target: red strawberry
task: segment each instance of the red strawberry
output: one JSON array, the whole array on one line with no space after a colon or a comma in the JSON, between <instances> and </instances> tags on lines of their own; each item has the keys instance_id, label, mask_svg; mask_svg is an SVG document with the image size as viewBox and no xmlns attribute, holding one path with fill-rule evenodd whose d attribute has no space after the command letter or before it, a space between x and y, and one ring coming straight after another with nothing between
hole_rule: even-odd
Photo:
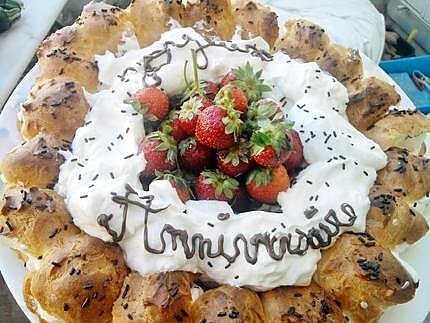
<instances>
[{"instance_id":1,"label":"red strawberry","mask_svg":"<svg viewBox=\"0 0 430 323\"><path fill-rule=\"evenodd\" d=\"M196 173L200 173L202 170L210 168L212 166L214 158L214 152L209 148L196 141L194 137L191 137L184 140L179 143L179 158L181 166L187 169Z\"/></svg>"},{"instance_id":2,"label":"red strawberry","mask_svg":"<svg viewBox=\"0 0 430 323\"><path fill-rule=\"evenodd\" d=\"M232 200L238 192L239 188L239 182L236 180L218 171L204 171L197 179L195 186L195 190L198 200L218 200L227 202Z\"/></svg>"},{"instance_id":3,"label":"red strawberry","mask_svg":"<svg viewBox=\"0 0 430 323\"><path fill-rule=\"evenodd\" d=\"M201 96L197 96L197 98L201 101L202 105L202 108L201 106L200 110L204 110L204 109L213 105L213 104L208 98Z\"/></svg>"},{"instance_id":4,"label":"red strawberry","mask_svg":"<svg viewBox=\"0 0 430 323\"><path fill-rule=\"evenodd\" d=\"M226 74L220 82L220 87L222 87L228 84L237 79L233 74L234 73L230 72Z\"/></svg>"},{"instance_id":5,"label":"red strawberry","mask_svg":"<svg viewBox=\"0 0 430 323\"><path fill-rule=\"evenodd\" d=\"M254 161L258 163L260 165L266 167L274 167L282 163L278 155L272 146L265 146L260 152L256 153L253 157Z\"/></svg>"},{"instance_id":6,"label":"red strawberry","mask_svg":"<svg viewBox=\"0 0 430 323\"><path fill-rule=\"evenodd\" d=\"M232 177L236 177L241 175L247 172L251 169L253 165L253 161L249 156L249 151L246 143L244 139L242 139L239 144L237 144L230 148L231 149L221 151L217 153L217 166L223 173L228 175Z\"/></svg>"},{"instance_id":7,"label":"red strawberry","mask_svg":"<svg viewBox=\"0 0 430 323\"><path fill-rule=\"evenodd\" d=\"M192 97L187 101L183 103L179 111L179 121L181 127L188 136L193 136L195 131L196 124L198 116L200 113L203 106L202 101L196 97Z\"/></svg>"},{"instance_id":8,"label":"red strawberry","mask_svg":"<svg viewBox=\"0 0 430 323\"><path fill-rule=\"evenodd\" d=\"M178 118L179 116L179 111L171 111L169 114L169 118L163 122L162 127L161 126L162 131L170 134L174 137L176 141L180 141L188 137L187 133L182 129L181 124L181 123Z\"/></svg>"},{"instance_id":9,"label":"red strawberry","mask_svg":"<svg viewBox=\"0 0 430 323\"><path fill-rule=\"evenodd\" d=\"M293 169L299 167L303 159L303 146L300 139L299 135L297 131L291 129L290 132L290 146L292 147L292 151L289 152L287 157L285 161L284 160L284 165L288 170Z\"/></svg>"},{"instance_id":10,"label":"red strawberry","mask_svg":"<svg viewBox=\"0 0 430 323\"><path fill-rule=\"evenodd\" d=\"M157 175L156 179L159 179L168 180L175 189L181 201L185 203L186 201L190 200L191 197L190 193L190 189L185 179L176 172L168 172L170 171L161 172L155 171L156 177Z\"/></svg>"},{"instance_id":11,"label":"red strawberry","mask_svg":"<svg viewBox=\"0 0 430 323\"><path fill-rule=\"evenodd\" d=\"M284 123L277 123L271 122L253 133L251 137L251 151L253 159L262 166L267 167L274 167L280 165L287 159L288 155L289 143L287 135L288 124Z\"/></svg>"},{"instance_id":12,"label":"red strawberry","mask_svg":"<svg viewBox=\"0 0 430 323\"><path fill-rule=\"evenodd\" d=\"M209 81L207 81L204 90L206 97L212 100L214 99L219 90L219 88L217 84L213 82Z\"/></svg>"},{"instance_id":13,"label":"red strawberry","mask_svg":"<svg viewBox=\"0 0 430 323\"><path fill-rule=\"evenodd\" d=\"M142 175L149 177L153 176L156 170L157 171L173 170L177 167L176 162L177 151L177 147L176 142L173 137L169 135L159 131L150 134L146 137L142 141L139 146L139 152L143 152L146 160L146 164L145 168L142 172Z\"/></svg>"},{"instance_id":14,"label":"red strawberry","mask_svg":"<svg viewBox=\"0 0 430 323\"><path fill-rule=\"evenodd\" d=\"M231 107L243 113L247 112L248 106L248 100L243 91L239 88L231 85L223 86L218 93L215 98L215 103L227 107Z\"/></svg>"},{"instance_id":15,"label":"red strawberry","mask_svg":"<svg viewBox=\"0 0 430 323\"><path fill-rule=\"evenodd\" d=\"M207 146L218 150L230 148L234 144L235 140L239 135L243 121L240 118L240 113L232 109L230 111L219 106L211 106L202 111L197 120L195 135L198 141Z\"/></svg>"},{"instance_id":16,"label":"red strawberry","mask_svg":"<svg viewBox=\"0 0 430 323\"><path fill-rule=\"evenodd\" d=\"M165 92L158 88L152 87L144 88L137 91L134 96L136 102L141 106L136 108L144 115L147 120L152 121L159 121L163 120L166 116L168 112L169 103L169 99Z\"/></svg>"},{"instance_id":17,"label":"red strawberry","mask_svg":"<svg viewBox=\"0 0 430 323\"><path fill-rule=\"evenodd\" d=\"M247 179L246 188L250 196L256 200L265 203L275 203L277 199L279 193L287 190L290 186L290 182L289 177L287 171L283 165L280 165L275 168L256 168L249 174Z\"/></svg>"}]
</instances>

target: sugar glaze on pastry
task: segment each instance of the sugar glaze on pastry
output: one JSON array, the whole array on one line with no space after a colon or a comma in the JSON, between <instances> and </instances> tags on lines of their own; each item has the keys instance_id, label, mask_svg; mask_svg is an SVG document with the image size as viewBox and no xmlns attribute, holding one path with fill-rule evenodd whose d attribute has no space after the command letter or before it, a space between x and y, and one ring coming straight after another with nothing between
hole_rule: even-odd
<instances>
[{"instance_id":1,"label":"sugar glaze on pastry","mask_svg":"<svg viewBox=\"0 0 430 323\"><path fill-rule=\"evenodd\" d=\"M153 195L152 208L167 208L149 217L149 242L155 249L161 246L159 235L166 223L188 232L189 237L198 232L216 244L220 235L224 234L224 251L233 254L233 238L239 233L248 238L258 233L267 233L278 239L290 233L294 236L296 229L306 232L324 222L324 218L332 209L343 223L349 218L340 208L345 202L353 208L356 218L352 226L339 228L341 232L348 230L363 232L369 207L368 193L376 178L376 171L386 166L386 157L378 145L365 137L346 121L345 110L348 97L346 89L332 77L324 72L314 63L305 63L290 59L285 53L277 52L267 61L250 52L230 51L223 46L210 46L205 49L207 68L199 69L199 78L205 80L219 79L230 69L249 62L255 70L263 69L263 79L274 88L265 95L284 102L284 112L295 122L294 127L299 133L304 146L304 157L310 165L300 173L295 184L286 192L279 194L278 200L284 214L256 211L235 215L227 203L212 201L190 201L183 205L168 181L154 181L148 191L141 190L138 174L146 166L143 154L137 154L139 141L144 137L143 119L125 100L142 86L143 70L143 57L163 48L166 41L182 45L186 36L205 44L206 40L190 28L179 28L164 33L159 41L144 49L130 49L122 56L117 58L109 52L101 56L96 56L102 90L86 96L91 108L86 117L86 124L77 130L72 145L72 153L65 154L66 162L62 165L56 190L62 195L76 225L89 234L107 241L111 239L106 229L98 224L97 219L100 214L113 214L109 227L120 233L123 209L111 200L113 195L124 195L127 183L141 196ZM203 273L217 282L249 287L258 290L266 290L282 285L306 285L310 282L320 256L320 250L309 248L304 255L294 255L287 252L281 260L276 261L261 247L258 254L258 261L254 264L248 263L242 253L231 265L222 257L200 259L197 255L187 260L180 242L176 250L172 250L171 239L166 235L166 248L163 254L152 254L143 247L144 212L140 207L129 206L125 237L119 243L125 253L128 266L143 275L163 271L180 270ZM191 48L197 49L196 42L190 42L181 48L173 46L169 63L163 55L153 62L163 66L155 73L161 80L161 87L171 96L179 93L185 85L183 76L185 60L191 61ZM249 40L233 40L242 49L248 44L269 51L267 43L261 37ZM233 215L227 220L218 220L218 213L229 213ZM306 210L317 209L312 216L305 216ZM204 64L205 57L198 55L198 64ZM188 65L188 76L193 75Z\"/></svg>"}]
</instances>

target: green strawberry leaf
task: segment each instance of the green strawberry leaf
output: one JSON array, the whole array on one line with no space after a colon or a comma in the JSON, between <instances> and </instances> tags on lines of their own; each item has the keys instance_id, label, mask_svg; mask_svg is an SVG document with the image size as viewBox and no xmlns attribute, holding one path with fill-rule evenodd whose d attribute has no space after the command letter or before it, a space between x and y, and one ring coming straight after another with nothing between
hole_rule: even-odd
<instances>
[{"instance_id":1,"label":"green strawberry leaf","mask_svg":"<svg viewBox=\"0 0 430 323\"><path fill-rule=\"evenodd\" d=\"M269 85L265 84L261 78L262 74L262 70L255 73L250 63L247 62L244 67L240 67L232 70L233 75L238 79L230 83L233 85L238 87L242 89L250 102L256 101L262 97L262 93L271 91L272 89Z\"/></svg>"},{"instance_id":2,"label":"green strawberry leaf","mask_svg":"<svg viewBox=\"0 0 430 323\"><path fill-rule=\"evenodd\" d=\"M272 168L269 168L257 167L249 173L247 180L247 184L254 182L256 186L265 186L269 184L272 180Z\"/></svg>"}]
</instances>

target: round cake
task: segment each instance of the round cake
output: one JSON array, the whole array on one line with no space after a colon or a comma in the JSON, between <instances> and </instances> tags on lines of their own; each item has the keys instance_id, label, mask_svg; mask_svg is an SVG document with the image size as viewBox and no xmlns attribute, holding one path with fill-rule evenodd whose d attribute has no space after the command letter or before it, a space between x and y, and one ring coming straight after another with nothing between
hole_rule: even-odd
<instances>
[{"instance_id":1,"label":"round cake","mask_svg":"<svg viewBox=\"0 0 430 323\"><path fill-rule=\"evenodd\" d=\"M252 2L244 4L227 1L179 2L136 0L125 11L100 3L90 3L75 24L61 29L44 41L38 52L40 73L27 101L19 108L18 127L25 143L9 152L0 164L6 187L1 206L0 241L15 250L29 270L24 283L24 296L28 307L44 322L349 322L376 322L387 307L411 301L420 282L413 270L396 256L395 248L416 242L428 232L428 225L417 204L426 204L430 188L430 168L423 139L430 129L430 121L418 111L396 109L400 97L391 85L365 73L359 52L331 43L324 29L306 20L288 21L280 32L276 15L267 8Z\"/></svg>"}]
</instances>

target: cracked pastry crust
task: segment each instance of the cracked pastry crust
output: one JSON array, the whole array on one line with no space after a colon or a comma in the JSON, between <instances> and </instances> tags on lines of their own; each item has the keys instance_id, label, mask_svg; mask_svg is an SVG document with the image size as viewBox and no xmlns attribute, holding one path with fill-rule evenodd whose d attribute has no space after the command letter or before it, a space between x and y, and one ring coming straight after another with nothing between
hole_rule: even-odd
<instances>
[{"instance_id":1,"label":"cracked pastry crust","mask_svg":"<svg viewBox=\"0 0 430 323\"><path fill-rule=\"evenodd\" d=\"M384 309L388 306L407 302L413 298L416 286L413 279L389 250L382 247L370 236L363 234L353 234L345 233L339 237L333 246L322 252L322 257L317 266L317 270L314 277L318 284L327 291L331 291L343 308L350 313L354 321L358 323L365 322L376 322L382 314Z\"/></svg>"},{"instance_id":2,"label":"cracked pastry crust","mask_svg":"<svg viewBox=\"0 0 430 323\"><path fill-rule=\"evenodd\" d=\"M430 160L426 158L414 155L404 148L392 147L385 151L388 158L388 163L382 170L378 171L378 175L375 183L386 187L395 196L402 199L407 202L413 202L418 200L425 196L430 190Z\"/></svg>"},{"instance_id":3,"label":"cracked pastry crust","mask_svg":"<svg viewBox=\"0 0 430 323\"><path fill-rule=\"evenodd\" d=\"M358 88L350 92L349 102L346 111L349 120L358 130L363 131L367 130L373 126L377 122L385 116L391 106L396 105L400 100L400 95L395 91L394 87L387 83L374 77L370 77L360 82Z\"/></svg>"},{"instance_id":4,"label":"cracked pastry crust","mask_svg":"<svg viewBox=\"0 0 430 323\"><path fill-rule=\"evenodd\" d=\"M122 252L119 246L110 243L106 243L85 234L81 234L48 251L43 258L39 270L29 273L26 281L25 296L28 304L37 304L50 315L63 322L112 322L112 308L114 301L118 298L127 270Z\"/></svg>"},{"instance_id":5,"label":"cracked pastry crust","mask_svg":"<svg viewBox=\"0 0 430 323\"><path fill-rule=\"evenodd\" d=\"M191 315L194 322L256 322L266 322L262 304L257 294L249 289L233 287L225 285L211 290L209 290L202 295L193 303Z\"/></svg>"},{"instance_id":6,"label":"cracked pastry crust","mask_svg":"<svg viewBox=\"0 0 430 323\"><path fill-rule=\"evenodd\" d=\"M409 244L413 244L423 237L428 232L429 228L427 221L421 213L413 209L402 198L402 196L396 196L388 189L381 185L374 185L369 195L371 206L366 219L366 230L384 247L390 249L405 242Z\"/></svg>"},{"instance_id":7,"label":"cracked pastry crust","mask_svg":"<svg viewBox=\"0 0 430 323\"><path fill-rule=\"evenodd\" d=\"M11 184L22 185L26 187L34 186L41 188L53 187L56 183L58 179L59 169L60 165L64 162L64 157L59 153L59 149L67 149L66 145L55 137L44 133L40 133L36 136L22 145L15 148L4 157L0 164L0 171L3 175L7 183Z\"/></svg>"},{"instance_id":8,"label":"cracked pastry crust","mask_svg":"<svg viewBox=\"0 0 430 323\"><path fill-rule=\"evenodd\" d=\"M422 145L423 139L430 130L430 119L418 110L414 110L412 111L391 111L381 119L374 123L371 128L364 132L366 136L380 145L383 150L387 150L391 147L405 148L412 152L419 151Z\"/></svg>"},{"instance_id":9,"label":"cracked pastry crust","mask_svg":"<svg viewBox=\"0 0 430 323\"><path fill-rule=\"evenodd\" d=\"M299 287L294 286L284 287L279 287L267 292L261 293L260 296L263 306L267 323L290 322L329 322L327 323L347 322L342 311L332 295L326 292L313 281L309 286Z\"/></svg>"},{"instance_id":10,"label":"cracked pastry crust","mask_svg":"<svg viewBox=\"0 0 430 323\"><path fill-rule=\"evenodd\" d=\"M372 322L378 319L385 307L406 302L413 297L416 285L389 250L402 242L413 243L426 233L429 227L422 215L410 209L408 204L422 197L429 191L430 172L428 160L408 152L420 147L422 136L430 129L429 120L418 112L388 112L401 99L392 86L374 77L364 79L361 58L356 51L331 43L324 29L306 20L290 20L285 24L286 33L280 37L276 14L252 1L232 1L226 0L190 1L185 5L175 1L153 0L136 0L124 11L102 3L90 3L75 23L56 32L43 42L38 52L40 73L27 101L22 108L18 127L26 143L9 153L0 166L9 185L1 202L0 227L2 241L17 241L26 250L19 250L24 259L37 256L40 266L26 276L24 291L27 305L36 314L42 310L63 322L161 322L172 321L193 322L228 321L245 322L314 321L345 322L341 309L357 322ZM162 33L170 28L171 18L186 26L192 26L208 37L231 38L238 24L243 38L262 36L275 50L282 50L292 57L314 62L340 80L347 89L350 99L347 109L348 121L387 151L389 163L380 173L370 196L372 204L368 217L367 230L376 240L366 235L343 234L333 247L324 251L314 278L315 282L306 287L281 287L259 295L245 288L222 286L208 290L193 303L190 288L197 275L183 272L161 273L143 277L137 273L129 273L125 265L124 256L118 246L86 235L74 225L61 197L49 188L56 180L62 159L57 150L72 140L77 128L82 126L89 107L82 89L92 92L98 88L98 69L93 56L109 50L115 52L123 36L135 33L142 48L159 39ZM389 199L382 207L380 199ZM401 166L402 172L396 171Z\"/></svg>"},{"instance_id":11,"label":"cracked pastry crust","mask_svg":"<svg viewBox=\"0 0 430 323\"><path fill-rule=\"evenodd\" d=\"M317 58L320 58L329 46L330 41L324 29L309 21L302 19L297 20L290 20L285 23L286 33L278 41L275 48L283 50L292 58L300 58L307 62L312 61L317 61Z\"/></svg>"},{"instance_id":12,"label":"cracked pastry crust","mask_svg":"<svg viewBox=\"0 0 430 323\"><path fill-rule=\"evenodd\" d=\"M125 322L131 320L139 322L192 322L190 317L192 301L191 289L193 282L198 275L185 272L177 271L173 272L159 273L143 277L139 274L134 272L129 274L125 280L119 297L116 301L113 308L113 322Z\"/></svg>"},{"instance_id":13,"label":"cracked pastry crust","mask_svg":"<svg viewBox=\"0 0 430 323\"><path fill-rule=\"evenodd\" d=\"M72 219L66 208L63 198L54 191L47 189L40 189L36 187L27 188L18 186L16 187L7 187L0 203L0 228L1 238L19 242L23 247L17 251L23 253L25 257L41 258L49 249L56 245L61 245L67 238L75 238L80 231L73 223Z\"/></svg>"},{"instance_id":14,"label":"cracked pastry crust","mask_svg":"<svg viewBox=\"0 0 430 323\"><path fill-rule=\"evenodd\" d=\"M83 94L82 88L77 82L61 78L52 78L36 84L31 91L28 100L22 104L20 119L18 123L18 127L24 139L29 140L35 137L42 132L50 134L60 140L64 140L68 142L73 139L76 129L80 127L84 124L85 117L89 109L89 106Z\"/></svg>"}]
</instances>

